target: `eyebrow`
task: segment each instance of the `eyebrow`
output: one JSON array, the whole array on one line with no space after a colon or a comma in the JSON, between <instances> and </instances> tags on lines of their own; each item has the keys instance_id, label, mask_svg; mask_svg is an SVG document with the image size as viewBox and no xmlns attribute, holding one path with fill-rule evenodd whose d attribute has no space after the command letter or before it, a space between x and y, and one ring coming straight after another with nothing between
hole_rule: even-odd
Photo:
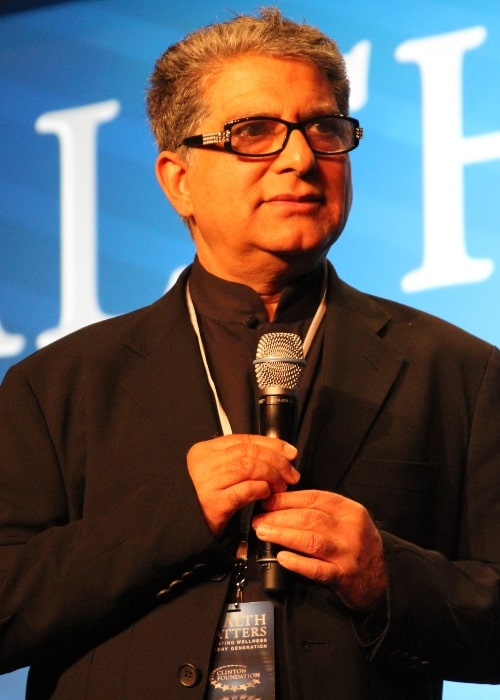
<instances>
[{"instance_id":1,"label":"eyebrow","mask_svg":"<svg viewBox=\"0 0 500 700\"><path fill-rule=\"evenodd\" d=\"M315 109L306 111L307 113L300 115L298 121L304 121L318 117L330 115L338 115L342 114L338 107L334 108L333 106L326 106L324 107L319 107ZM239 112L237 116L224 119L224 124L235 119L268 118L284 119L278 112L263 110L265 111L259 111L244 113Z\"/></svg>"}]
</instances>

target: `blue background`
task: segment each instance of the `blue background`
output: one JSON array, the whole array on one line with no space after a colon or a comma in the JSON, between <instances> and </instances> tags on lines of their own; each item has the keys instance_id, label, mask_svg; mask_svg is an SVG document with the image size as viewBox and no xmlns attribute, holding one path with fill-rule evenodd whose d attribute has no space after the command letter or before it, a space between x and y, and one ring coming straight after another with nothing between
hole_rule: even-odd
<instances>
[{"instance_id":1,"label":"blue background","mask_svg":"<svg viewBox=\"0 0 500 700\"><path fill-rule=\"evenodd\" d=\"M98 128L98 289L100 306L106 314L115 315L148 303L163 293L172 270L191 261L194 251L187 231L168 206L154 178L155 147L145 119L144 94L153 63L166 47L197 26L228 18L228 10L253 12L257 4L235 0L194 1L176 0L85 0L0 17L0 321L4 331L24 337L23 353L0 357L0 378L11 364L35 349L38 334L58 324L60 309L59 143L55 136L36 133L34 125L40 114L113 99L121 104L119 116ZM479 47L465 54L463 73L463 128L466 135L500 131L499 77L500 73L500 9L497 1L360 0L356 3L282 0L278 5L287 16L313 23L337 39L344 53L363 40L371 43L367 101L354 115L364 125L366 137L352 157L355 193L354 208L346 230L330 255L342 277L355 286L435 313L499 345L500 252L498 194L500 187L500 158L465 167L465 231L469 255L492 260L492 274L481 282L443 286L408 294L402 290L402 278L421 263L423 245L421 79L417 65L396 60L396 47L408 40L481 26L487 28L487 38ZM500 698L500 689L448 683L445 692L446 700ZM0 700L18 700L23 697L24 671L0 677Z\"/></svg>"}]
</instances>

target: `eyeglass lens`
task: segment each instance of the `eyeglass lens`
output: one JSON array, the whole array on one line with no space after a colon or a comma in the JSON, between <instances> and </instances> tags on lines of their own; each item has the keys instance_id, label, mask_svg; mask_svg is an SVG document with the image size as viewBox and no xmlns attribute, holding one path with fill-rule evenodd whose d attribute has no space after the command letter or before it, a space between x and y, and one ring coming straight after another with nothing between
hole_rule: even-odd
<instances>
[{"instance_id":1,"label":"eyeglass lens","mask_svg":"<svg viewBox=\"0 0 500 700\"><path fill-rule=\"evenodd\" d=\"M290 127L279 121L260 118L262 119L254 119L231 125L231 146L232 150L241 154L254 155L263 155L275 153L282 149L289 133L294 127ZM349 120L332 117L323 117L301 124L295 127L300 129L305 136L312 150L317 152L328 153L337 153L349 150L354 146L354 126Z\"/></svg>"}]
</instances>

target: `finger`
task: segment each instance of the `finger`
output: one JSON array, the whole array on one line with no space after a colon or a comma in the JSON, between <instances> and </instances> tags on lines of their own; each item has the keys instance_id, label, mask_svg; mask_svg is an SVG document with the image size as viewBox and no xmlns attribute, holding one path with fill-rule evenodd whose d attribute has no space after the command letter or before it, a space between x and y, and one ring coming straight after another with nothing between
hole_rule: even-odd
<instances>
[{"instance_id":1,"label":"finger","mask_svg":"<svg viewBox=\"0 0 500 700\"><path fill-rule=\"evenodd\" d=\"M289 461L293 461L297 456L297 450L295 446L283 440L255 434L246 434L237 433L223 436L206 441L212 445L214 449L223 450L227 449L233 445L244 444L253 444L259 446L266 447L272 450L283 454Z\"/></svg>"},{"instance_id":2,"label":"finger","mask_svg":"<svg viewBox=\"0 0 500 700\"><path fill-rule=\"evenodd\" d=\"M296 449L285 442L261 436L243 435L235 435L195 444L188 453L188 468L191 475L195 480L206 479L206 474L210 474L211 485L224 488L248 479L265 480L272 486L272 491L283 491L288 484L296 484L300 476L286 455L296 454Z\"/></svg>"},{"instance_id":3,"label":"finger","mask_svg":"<svg viewBox=\"0 0 500 700\"><path fill-rule=\"evenodd\" d=\"M301 490L287 491L286 493L273 495L262 504L264 510L269 511L276 511L296 509L309 510L316 510L324 513L341 517L343 513L348 511L351 506L357 507L359 504L339 494L318 490L308 489L310 490Z\"/></svg>"},{"instance_id":4,"label":"finger","mask_svg":"<svg viewBox=\"0 0 500 700\"><path fill-rule=\"evenodd\" d=\"M344 550L342 543L335 540L332 532L332 528L319 524L307 529L290 527L289 525L270 525L265 521L257 525L256 534L259 540L266 542L271 542L277 545L304 555L320 559L324 561L332 561L337 560Z\"/></svg>"},{"instance_id":5,"label":"finger","mask_svg":"<svg viewBox=\"0 0 500 700\"><path fill-rule=\"evenodd\" d=\"M299 553L286 550L282 550L277 553L277 559L282 567L294 573L314 581L328 585L340 577L340 571L338 566L333 562L326 562L322 560L300 555Z\"/></svg>"},{"instance_id":6,"label":"finger","mask_svg":"<svg viewBox=\"0 0 500 700\"><path fill-rule=\"evenodd\" d=\"M270 485L265 481L248 480L237 484L220 493L221 500L227 504L228 512L230 515L250 504L267 497L270 492Z\"/></svg>"},{"instance_id":7,"label":"finger","mask_svg":"<svg viewBox=\"0 0 500 700\"><path fill-rule=\"evenodd\" d=\"M295 447L284 441L264 436L250 435L233 435L232 439L216 444L221 456L221 464L226 464L236 482L242 479L263 479L268 481L272 487L272 492L280 492L286 489L286 485L294 485L299 481L300 475L291 462L298 455Z\"/></svg>"},{"instance_id":8,"label":"finger","mask_svg":"<svg viewBox=\"0 0 500 700\"><path fill-rule=\"evenodd\" d=\"M238 479L242 478L259 479L265 479L272 485L276 486L272 491L283 491L287 484L296 484L301 476L285 454L290 454L288 443L280 441L280 445L274 445L274 439L267 439L263 441L257 436L244 436L244 439L228 447L226 454L224 458L233 469ZM293 449L295 454L297 450Z\"/></svg>"}]
</instances>

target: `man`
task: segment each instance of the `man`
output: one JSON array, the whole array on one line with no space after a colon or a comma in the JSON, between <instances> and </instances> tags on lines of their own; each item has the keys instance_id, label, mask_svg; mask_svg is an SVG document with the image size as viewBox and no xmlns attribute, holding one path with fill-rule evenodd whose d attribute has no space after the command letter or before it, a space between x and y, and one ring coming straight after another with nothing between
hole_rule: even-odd
<instances>
[{"instance_id":1,"label":"man","mask_svg":"<svg viewBox=\"0 0 500 700\"><path fill-rule=\"evenodd\" d=\"M443 679L500 683L500 509L499 448L500 356L496 349L443 322L401 305L359 293L339 280L325 256L344 228L351 202L350 152L363 134L348 112L348 83L336 44L316 29L288 21L273 8L256 18L242 17L196 32L166 51L156 65L147 105L159 148L156 175L169 200L189 226L198 257L169 293L150 307L83 330L31 356L9 372L1 389L1 657L3 671L29 664L28 699L84 700L271 697L273 684L279 700L440 698ZM296 444L260 435L255 416L256 391L252 363L261 334L282 331L297 333L308 348L300 392ZM217 655L238 611L264 604L276 643L252 675ZM278 546L277 560L288 573L284 591L275 596L262 590L255 561L256 537ZM264 634L256 623L248 635Z\"/></svg>"}]
</instances>

